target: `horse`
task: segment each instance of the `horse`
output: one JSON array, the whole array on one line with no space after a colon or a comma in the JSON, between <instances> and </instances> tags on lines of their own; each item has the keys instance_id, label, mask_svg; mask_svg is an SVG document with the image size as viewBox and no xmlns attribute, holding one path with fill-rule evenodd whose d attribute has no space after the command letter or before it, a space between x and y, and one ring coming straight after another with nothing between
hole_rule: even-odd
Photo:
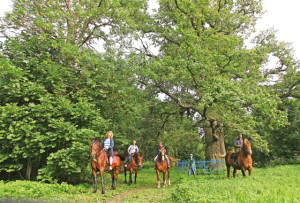
<instances>
[{"instance_id":1,"label":"horse","mask_svg":"<svg viewBox=\"0 0 300 203\"><path fill-rule=\"evenodd\" d=\"M101 143L100 143L98 138L91 138L91 154L92 158L91 162L92 170L94 178L94 188L93 193L96 193L97 189L97 172L100 171L101 179L102 190L102 194L105 194L104 179L104 171L108 171L107 160L107 156L104 149L101 148ZM113 163L112 166L113 170L110 171L110 172L112 179L112 185L111 189L116 191L116 184L120 167L121 167L121 161L125 158L120 154L118 152L114 152L115 160L116 158L116 163Z\"/></svg>"},{"instance_id":2,"label":"horse","mask_svg":"<svg viewBox=\"0 0 300 203\"><path fill-rule=\"evenodd\" d=\"M167 160L166 162L165 157L166 150L165 148L161 148L159 152L159 153L158 157L156 161L155 168L157 175L158 184L158 188L160 188L160 172L164 173L163 174L163 180L164 184L163 187L166 187L166 180L165 176L167 171L168 173L168 185L171 185L170 180L170 168L167 167ZM168 157L169 161L169 165L171 166L171 160L169 156Z\"/></svg>"},{"instance_id":3,"label":"horse","mask_svg":"<svg viewBox=\"0 0 300 203\"><path fill-rule=\"evenodd\" d=\"M248 170L250 177L252 174L252 168L253 170L252 161L252 156L251 158L252 153L251 144L249 141L251 139L244 139L243 145L238 155L237 160L237 165L235 164L233 159L231 159L231 155L235 152L234 151L230 151L228 152L224 155L215 154L216 158L217 157L225 158L225 161L227 169L227 175L229 180L230 176L230 169L231 165L234 169L233 174L234 179L236 176L236 174L238 169L242 171L243 176L245 177L246 175L245 171Z\"/></svg>"},{"instance_id":4,"label":"horse","mask_svg":"<svg viewBox=\"0 0 300 203\"><path fill-rule=\"evenodd\" d=\"M124 171L125 179L125 183L127 183L126 179L127 171L129 171L130 172L129 185L132 183L132 173L134 169L135 171L135 179L134 184L136 184L136 180L138 171L139 171L139 167L142 167L143 155L144 154L136 153L132 156L132 160L128 164L126 168L124 163ZM127 155L126 160L128 157Z\"/></svg>"}]
</instances>

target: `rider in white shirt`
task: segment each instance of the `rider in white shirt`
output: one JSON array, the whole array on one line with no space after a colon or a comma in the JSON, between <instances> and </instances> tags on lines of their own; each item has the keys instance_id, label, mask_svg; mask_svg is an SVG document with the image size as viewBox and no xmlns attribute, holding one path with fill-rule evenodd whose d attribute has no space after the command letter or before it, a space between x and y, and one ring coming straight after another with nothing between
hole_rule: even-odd
<instances>
[{"instance_id":1,"label":"rider in white shirt","mask_svg":"<svg viewBox=\"0 0 300 203\"><path fill-rule=\"evenodd\" d=\"M138 145L137 147L136 142L137 141L133 140L133 144L129 146L128 151L129 156L128 157L126 161L125 162L125 167L127 167L127 165L131 158L134 154L135 152L136 154L139 150Z\"/></svg>"}]
</instances>

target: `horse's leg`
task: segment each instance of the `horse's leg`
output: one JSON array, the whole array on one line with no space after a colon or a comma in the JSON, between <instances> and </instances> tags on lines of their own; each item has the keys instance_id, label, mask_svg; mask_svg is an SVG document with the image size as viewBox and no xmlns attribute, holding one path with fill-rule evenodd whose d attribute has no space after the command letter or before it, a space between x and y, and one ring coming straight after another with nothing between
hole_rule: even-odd
<instances>
[{"instance_id":1,"label":"horse's leg","mask_svg":"<svg viewBox=\"0 0 300 203\"><path fill-rule=\"evenodd\" d=\"M246 176L245 169L243 168L241 168L242 173L244 177Z\"/></svg>"},{"instance_id":2,"label":"horse's leg","mask_svg":"<svg viewBox=\"0 0 300 203\"><path fill-rule=\"evenodd\" d=\"M114 186L114 190L116 190L116 186L118 177L119 169L121 167L116 167L115 172L116 172L115 177Z\"/></svg>"},{"instance_id":3,"label":"horse's leg","mask_svg":"<svg viewBox=\"0 0 300 203\"><path fill-rule=\"evenodd\" d=\"M170 168L168 168L168 185L171 185L170 180Z\"/></svg>"},{"instance_id":4,"label":"horse's leg","mask_svg":"<svg viewBox=\"0 0 300 203\"><path fill-rule=\"evenodd\" d=\"M229 180L230 178L230 165L227 165L227 174Z\"/></svg>"},{"instance_id":5,"label":"horse's leg","mask_svg":"<svg viewBox=\"0 0 300 203\"><path fill-rule=\"evenodd\" d=\"M130 172L129 185L132 184L132 178L133 168L130 168Z\"/></svg>"},{"instance_id":6,"label":"horse's leg","mask_svg":"<svg viewBox=\"0 0 300 203\"><path fill-rule=\"evenodd\" d=\"M93 172L94 180L94 188L93 193L96 193L97 189L97 169L93 169L92 172Z\"/></svg>"},{"instance_id":7,"label":"horse's leg","mask_svg":"<svg viewBox=\"0 0 300 203\"><path fill-rule=\"evenodd\" d=\"M249 176L252 176L252 166L250 166L248 170L249 174Z\"/></svg>"},{"instance_id":8,"label":"horse's leg","mask_svg":"<svg viewBox=\"0 0 300 203\"><path fill-rule=\"evenodd\" d=\"M136 184L136 181L138 170L137 168L135 171L135 179L134 184Z\"/></svg>"},{"instance_id":9,"label":"horse's leg","mask_svg":"<svg viewBox=\"0 0 300 203\"><path fill-rule=\"evenodd\" d=\"M166 187L166 179L165 175L166 177L166 172L164 172L163 175L163 184L164 182L163 187Z\"/></svg>"},{"instance_id":10,"label":"horse's leg","mask_svg":"<svg viewBox=\"0 0 300 203\"><path fill-rule=\"evenodd\" d=\"M102 194L105 194L105 190L104 181L104 168L102 168L100 172L101 176L101 182L102 190Z\"/></svg>"},{"instance_id":11,"label":"horse's leg","mask_svg":"<svg viewBox=\"0 0 300 203\"><path fill-rule=\"evenodd\" d=\"M126 179L127 171L124 166L124 171L125 179L125 183L127 183Z\"/></svg>"},{"instance_id":12,"label":"horse's leg","mask_svg":"<svg viewBox=\"0 0 300 203\"><path fill-rule=\"evenodd\" d=\"M234 168L233 175L234 179L236 176L237 170L238 169Z\"/></svg>"},{"instance_id":13,"label":"horse's leg","mask_svg":"<svg viewBox=\"0 0 300 203\"><path fill-rule=\"evenodd\" d=\"M160 171L156 170L157 174L158 186L159 189L160 187L160 177L159 172Z\"/></svg>"},{"instance_id":14,"label":"horse's leg","mask_svg":"<svg viewBox=\"0 0 300 203\"><path fill-rule=\"evenodd\" d=\"M111 190L115 189L114 188L114 179L115 181L114 173L114 169L110 171L112 182Z\"/></svg>"}]
</instances>

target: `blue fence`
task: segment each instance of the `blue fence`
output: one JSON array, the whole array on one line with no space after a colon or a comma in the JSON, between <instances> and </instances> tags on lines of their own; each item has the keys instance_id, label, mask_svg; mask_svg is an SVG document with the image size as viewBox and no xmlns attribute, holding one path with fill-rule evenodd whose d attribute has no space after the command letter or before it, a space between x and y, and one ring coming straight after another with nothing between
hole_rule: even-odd
<instances>
[{"instance_id":1,"label":"blue fence","mask_svg":"<svg viewBox=\"0 0 300 203\"><path fill-rule=\"evenodd\" d=\"M203 173L212 173L216 170L225 169L225 161L196 161L196 168L199 172L199 168ZM177 170L187 170L188 164L187 160L184 160L177 163Z\"/></svg>"}]
</instances>

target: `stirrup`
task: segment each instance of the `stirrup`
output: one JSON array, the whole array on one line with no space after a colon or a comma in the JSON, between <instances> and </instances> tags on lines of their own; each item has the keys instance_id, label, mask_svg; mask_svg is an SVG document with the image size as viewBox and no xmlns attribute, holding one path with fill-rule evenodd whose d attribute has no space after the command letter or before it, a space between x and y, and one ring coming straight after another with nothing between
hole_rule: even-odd
<instances>
[{"instance_id":1,"label":"stirrup","mask_svg":"<svg viewBox=\"0 0 300 203\"><path fill-rule=\"evenodd\" d=\"M127 164L125 164L124 167L127 167Z\"/></svg>"}]
</instances>

